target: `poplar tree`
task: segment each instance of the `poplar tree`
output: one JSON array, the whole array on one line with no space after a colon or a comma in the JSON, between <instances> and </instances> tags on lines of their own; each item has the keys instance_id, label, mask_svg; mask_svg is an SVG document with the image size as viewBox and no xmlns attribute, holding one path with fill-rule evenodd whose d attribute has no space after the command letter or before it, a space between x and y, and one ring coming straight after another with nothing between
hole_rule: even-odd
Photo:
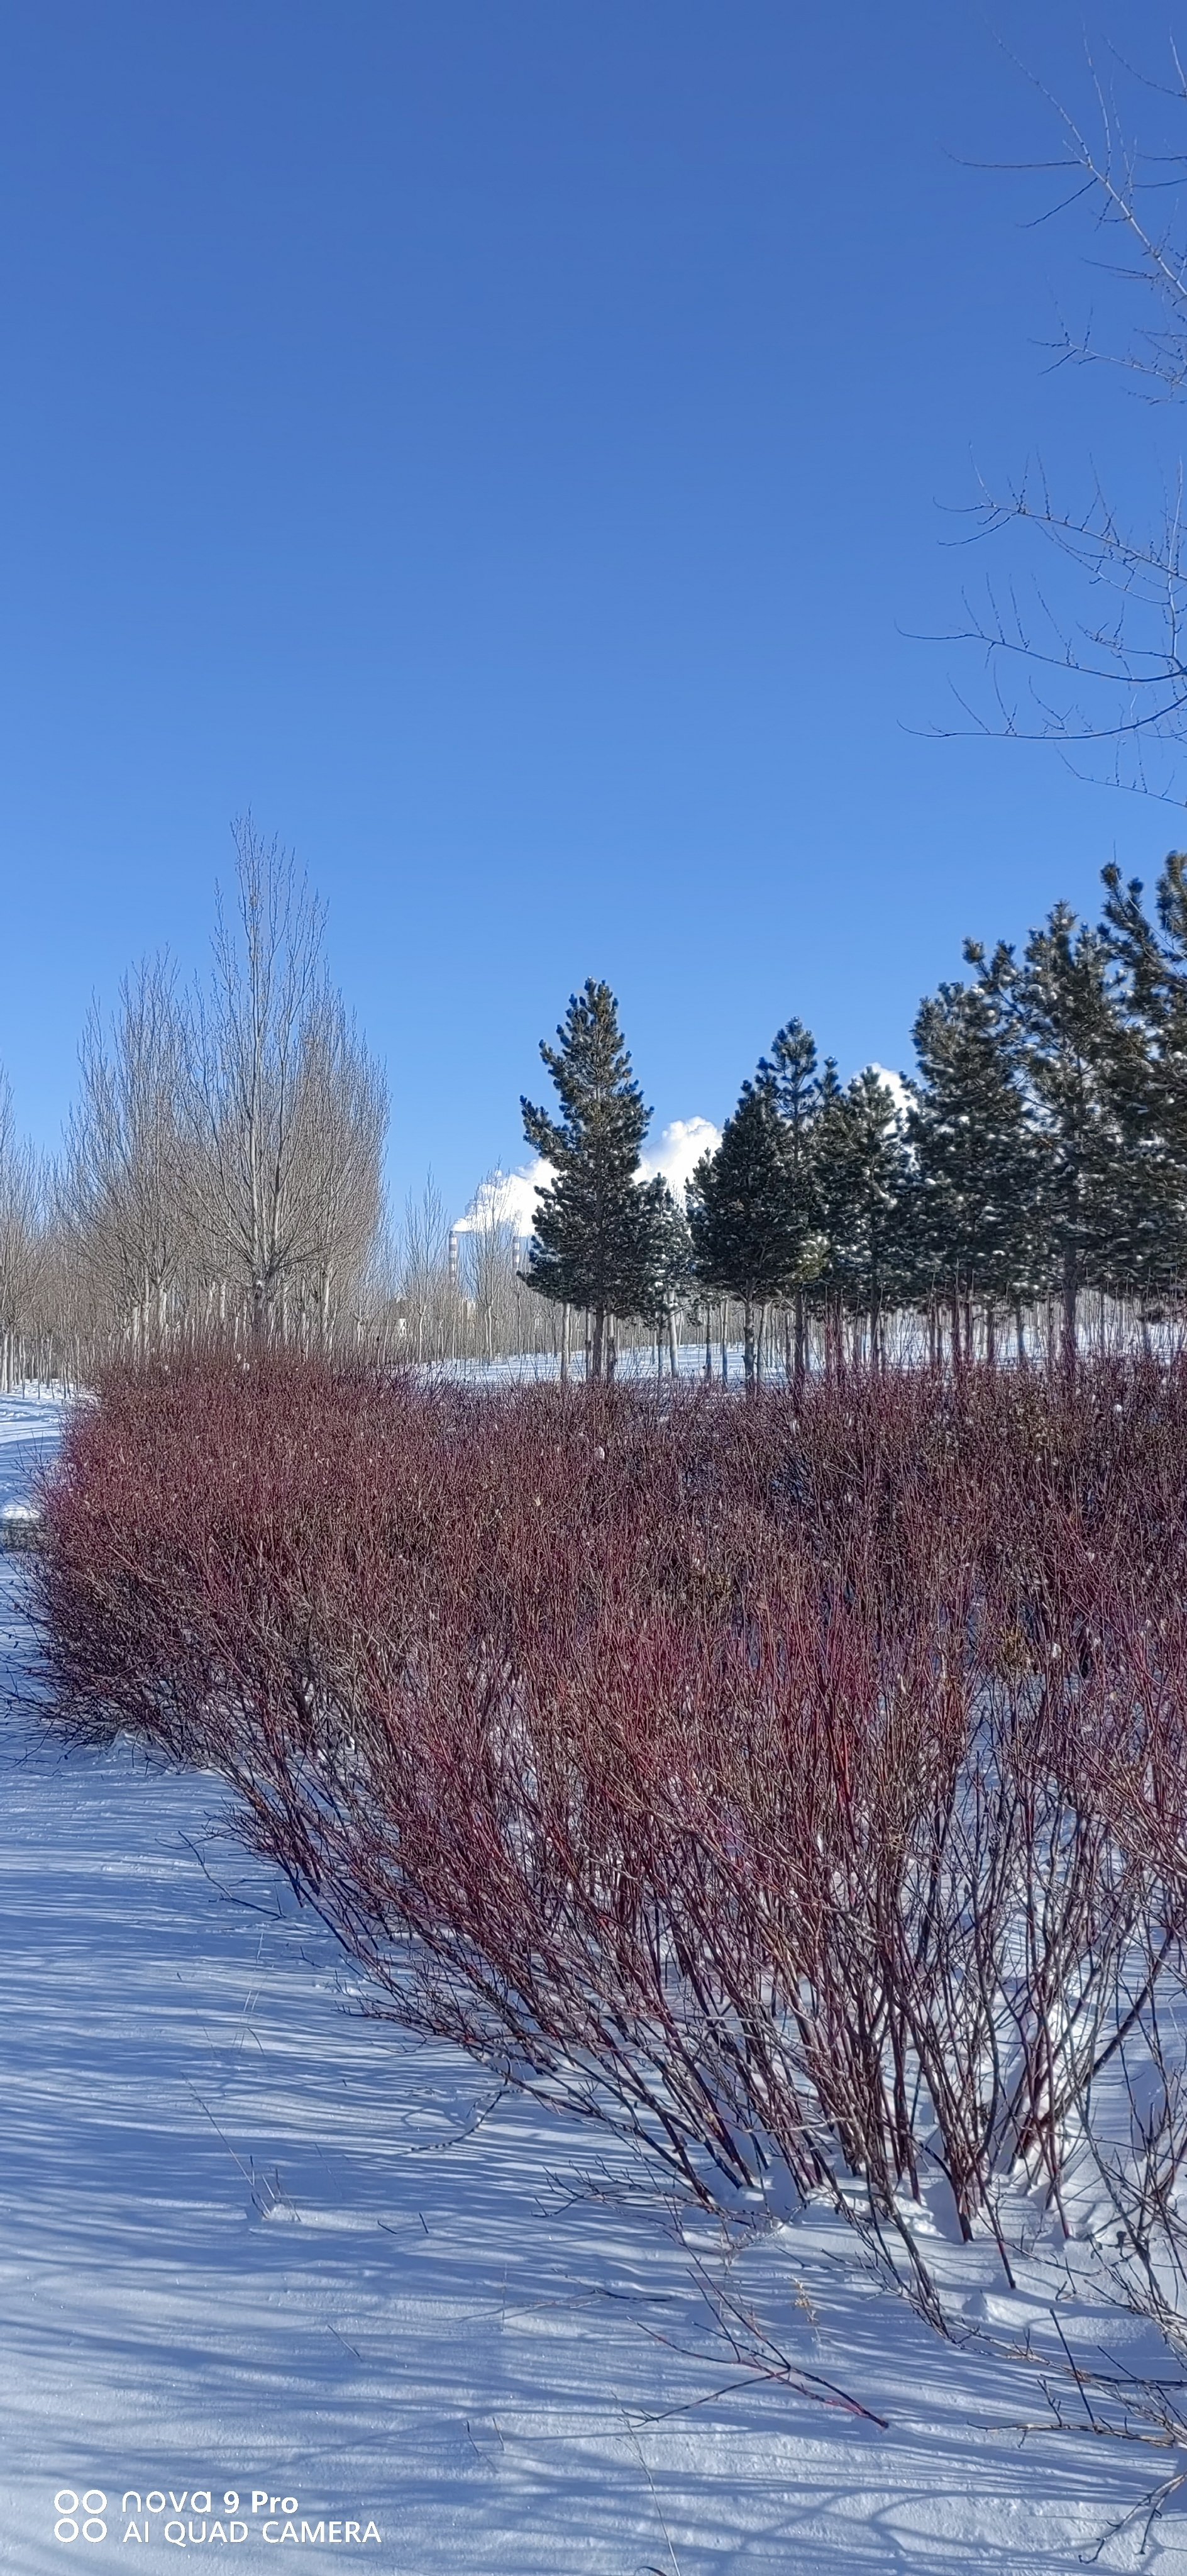
<instances>
[{"instance_id":1,"label":"poplar tree","mask_svg":"<svg viewBox=\"0 0 1187 2576\"><path fill-rule=\"evenodd\" d=\"M608 985L591 978L571 1000L554 1048L543 1040L539 1050L559 1095L560 1117L521 1099L525 1138L556 1175L538 1197L534 1236L524 1277L535 1290L553 1300L591 1310L593 1322L591 1369L595 1380L608 1373L608 1320L647 1312L658 1261L656 1196L638 1185L640 1151L650 1119L619 1027L616 1000Z\"/></svg>"}]
</instances>

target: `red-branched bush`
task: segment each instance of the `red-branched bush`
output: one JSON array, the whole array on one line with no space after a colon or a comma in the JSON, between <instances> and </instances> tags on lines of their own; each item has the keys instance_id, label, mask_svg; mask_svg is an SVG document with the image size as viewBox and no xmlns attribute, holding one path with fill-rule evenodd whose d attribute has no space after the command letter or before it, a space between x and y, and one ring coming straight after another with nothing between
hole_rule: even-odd
<instances>
[{"instance_id":1,"label":"red-branched bush","mask_svg":"<svg viewBox=\"0 0 1187 2576\"><path fill-rule=\"evenodd\" d=\"M1054 2197L1103 2071L1150 2028L1160 1982L1180 1977L1187 1894L1183 1732L1187 1687L1187 1371L1138 1365L1085 1371L1074 1386L1030 1372L887 1376L740 1403L719 1392L461 1391L270 1352L111 1376L74 1416L44 1495L46 1544L33 1577L59 1706L67 1721L136 1733L233 1783L246 1835L280 1864L372 1977L382 2010L451 2037L522 2084L640 2134L702 2194L785 2178L802 2194L863 2183L872 2209L917 2253L902 2207L942 2171L964 2229L995 2220L1002 2177L1044 2178Z\"/></svg>"}]
</instances>

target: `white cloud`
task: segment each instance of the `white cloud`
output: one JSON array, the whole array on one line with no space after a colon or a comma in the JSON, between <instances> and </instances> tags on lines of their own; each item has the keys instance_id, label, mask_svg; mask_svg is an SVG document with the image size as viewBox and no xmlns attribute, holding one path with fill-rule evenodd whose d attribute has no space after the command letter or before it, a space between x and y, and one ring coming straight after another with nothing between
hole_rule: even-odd
<instances>
[{"instance_id":1,"label":"white cloud","mask_svg":"<svg viewBox=\"0 0 1187 2576\"><path fill-rule=\"evenodd\" d=\"M676 1120L663 1130L656 1148L642 1156L641 1163L642 1176L647 1179L662 1175L678 1202L682 1201L683 1189L698 1161L720 1143L720 1130L709 1120L699 1116L686 1120Z\"/></svg>"},{"instance_id":2,"label":"white cloud","mask_svg":"<svg viewBox=\"0 0 1187 2576\"><path fill-rule=\"evenodd\" d=\"M457 1234L479 1231L499 1225L510 1225L517 1239L523 1239L533 1234L536 1191L548 1183L551 1167L541 1158L537 1158L532 1164L509 1174L496 1169L483 1180L462 1217L455 1221L452 1231Z\"/></svg>"},{"instance_id":3,"label":"white cloud","mask_svg":"<svg viewBox=\"0 0 1187 2576\"><path fill-rule=\"evenodd\" d=\"M509 1225L518 1239L529 1237L534 1229L537 1191L549 1184L552 1168L541 1157L509 1174L496 1169L479 1186L464 1216L454 1222L453 1233L463 1234L498 1225ZM641 1158L641 1174L646 1180L662 1173L678 1202L695 1164L721 1141L719 1128L703 1117L673 1121L661 1134L656 1146Z\"/></svg>"}]
</instances>

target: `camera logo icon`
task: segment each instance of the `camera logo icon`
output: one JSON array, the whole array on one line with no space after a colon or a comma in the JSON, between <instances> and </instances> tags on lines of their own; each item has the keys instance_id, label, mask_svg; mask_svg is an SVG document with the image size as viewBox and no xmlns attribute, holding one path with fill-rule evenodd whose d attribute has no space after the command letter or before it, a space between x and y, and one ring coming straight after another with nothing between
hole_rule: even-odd
<instances>
[{"instance_id":1,"label":"camera logo icon","mask_svg":"<svg viewBox=\"0 0 1187 2576\"><path fill-rule=\"evenodd\" d=\"M74 2489L62 2488L54 2496L54 2539L60 2543L69 2544L81 2539L85 2542L100 2542L107 2537L106 2511L107 2499L105 2492L95 2489L87 2490L80 2496Z\"/></svg>"}]
</instances>

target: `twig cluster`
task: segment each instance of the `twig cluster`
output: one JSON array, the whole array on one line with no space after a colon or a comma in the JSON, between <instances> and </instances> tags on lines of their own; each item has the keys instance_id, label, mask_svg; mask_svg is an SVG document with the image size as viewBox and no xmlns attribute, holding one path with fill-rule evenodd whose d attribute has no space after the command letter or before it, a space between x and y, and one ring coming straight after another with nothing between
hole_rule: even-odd
<instances>
[{"instance_id":1,"label":"twig cluster","mask_svg":"<svg viewBox=\"0 0 1187 2576\"><path fill-rule=\"evenodd\" d=\"M608 1389L467 1394L265 1347L249 1366L208 1357L111 1377L73 1421L44 1497L47 1542L33 1571L48 1662L67 1722L127 1729L233 1783L244 1837L275 1860L369 1974L377 2012L454 2040L510 2081L639 2139L702 2201L828 2199L876 2233L927 2312L944 2321L917 2221L926 2194L964 2236L989 2231L1011 2271L1002 2195L1036 2190L1069 2230L1068 2165L1095 2144L1135 2268L1177 2314L1178 2190L1187 2144L1173 2001L1181 1991L1187 1894L1187 1367L1102 1363L1071 1380L1030 1370L821 1382L742 1407L706 1388L659 1401Z\"/></svg>"}]
</instances>

